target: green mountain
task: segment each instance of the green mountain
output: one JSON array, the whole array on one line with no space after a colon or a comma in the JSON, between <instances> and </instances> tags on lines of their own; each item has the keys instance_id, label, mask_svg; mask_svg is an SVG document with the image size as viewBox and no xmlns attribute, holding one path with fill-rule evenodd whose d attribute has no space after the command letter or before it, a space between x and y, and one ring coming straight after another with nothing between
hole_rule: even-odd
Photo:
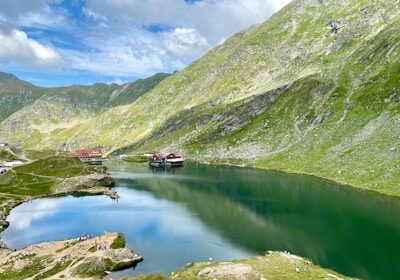
<instances>
[{"instance_id":1,"label":"green mountain","mask_svg":"<svg viewBox=\"0 0 400 280\"><path fill-rule=\"evenodd\" d=\"M4 73L0 73L0 104L2 104L0 112L0 135L5 138L9 139L13 144L24 148L29 147L29 141L38 141L34 148L41 148L47 146L52 146L41 142L45 136L51 136L54 131L76 126L78 124L85 122L88 118L92 118L111 108L132 103L138 98L153 88L171 74L159 73L154 75L146 79L138 80L132 83L122 85L112 84L97 84L90 86L77 85L73 86L56 88L41 88L20 80L12 75ZM68 142L67 138L64 142Z\"/></svg>"},{"instance_id":2,"label":"green mountain","mask_svg":"<svg viewBox=\"0 0 400 280\"><path fill-rule=\"evenodd\" d=\"M24 81L20 80L14 75L0 72L0 121L5 119L17 111L30 104L42 96L43 92L37 87L31 84Z\"/></svg>"},{"instance_id":3,"label":"green mountain","mask_svg":"<svg viewBox=\"0 0 400 280\"><path fill-rule=\"evenodd\" d=\"M163 149L183 151L188 157L203 161L229 163L312 174L388 194L400 194L400 84L399 80L400 34L400 11L397 0L382 1L354 0L343 1L325 0L297 0L288 5L264 23L238 33L183 70L169 77L130 104L115 107L111 106L87 115L65 126L42 127L31 120L20 122L30 133L12 131L13 125L23 119L18 111L1 123L0 130L11 141L27 148L59 147L66 142L70 148L102 144L111 153L135 153Z\"/></svg>"}]
</instances>

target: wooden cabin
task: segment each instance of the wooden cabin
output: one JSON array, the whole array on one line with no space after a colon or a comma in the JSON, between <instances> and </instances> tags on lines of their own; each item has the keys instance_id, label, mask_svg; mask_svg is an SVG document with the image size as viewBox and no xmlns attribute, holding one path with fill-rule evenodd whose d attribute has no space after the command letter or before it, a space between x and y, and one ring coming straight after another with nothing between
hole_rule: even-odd
<instances>
[{"instance_id":1,"label":"wooden cabin","mask_svg":"<svg viewBox=\"0 0 400 280\"><path fill-rule=\"evenodd\" d=\"M172 153L155 152L152 156L150 160L149 165L154 167L163 166L181 166L184 164L184 160L182 154L176 152Z\"/></svg>"}]
</instances>

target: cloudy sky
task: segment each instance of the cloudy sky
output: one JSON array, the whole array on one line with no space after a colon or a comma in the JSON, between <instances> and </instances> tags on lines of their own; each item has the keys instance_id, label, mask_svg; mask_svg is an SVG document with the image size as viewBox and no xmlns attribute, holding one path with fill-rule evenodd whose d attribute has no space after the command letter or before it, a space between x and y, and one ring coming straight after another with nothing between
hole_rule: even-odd
<instances>
[{"instance_id":1,"label":"cloudy sky","mask_svg":"<svg viewBox=\"0 0 400 280\"><path fill-rule=\"evenodd\" d=\"M12 73L35 84L45 86L55 86L75 84L89 84L97 82L127 82L163 71L170 72L181 69L233 34L250 26L264 21L291 0L0 0L0 71Z\"/></svg>"}]
</instances>

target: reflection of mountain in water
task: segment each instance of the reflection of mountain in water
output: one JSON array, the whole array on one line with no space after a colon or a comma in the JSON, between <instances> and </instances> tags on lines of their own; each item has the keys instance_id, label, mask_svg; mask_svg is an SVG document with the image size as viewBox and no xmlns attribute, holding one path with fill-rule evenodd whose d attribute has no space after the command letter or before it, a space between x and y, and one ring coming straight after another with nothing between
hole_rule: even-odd
<instances>
[{"instance_id":1,"label":"reflection of mountain in water","mask_svg":"<svg viewBox=\"0 0 400 280\"><path fill-rule=\"evenodd\" d=\"M400 245L398 242L388 244L389 240L400 240L400 225L397 219L400 213L400 202L395 199L382 197L336 185L330 182L309 176L289 175L280 173L225 167L218 167L190 164L186 169L174 170L175 174L163 174L159 176L137 178L122 180L118 183L140 190L150 191L160 198L184 204L207 225L220 233L226 239L256 253L261 253L267 250L286 250L312 259L323 266L330 267L343 273L369 279L375 279L379 276L386 275L391 279L395 270L400 275L398 269Z\"/></svg>"}]
</instances>

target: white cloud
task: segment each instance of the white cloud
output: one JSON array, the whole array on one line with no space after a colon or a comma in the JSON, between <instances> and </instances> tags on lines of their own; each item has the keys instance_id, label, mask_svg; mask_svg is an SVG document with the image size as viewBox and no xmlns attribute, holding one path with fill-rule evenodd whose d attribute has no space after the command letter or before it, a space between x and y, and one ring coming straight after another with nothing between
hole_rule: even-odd
<instances>
[{"instance_id":1,"label":"white cloud","mask_svg":"<svg viewBox=\"0 0 400 280\"><path fill-rule=\"evenodd\" d=\"M58 68L61 66L62 60L58 52L53 47L46 45L44 45L28 37L26 33L22 31L14 29L10 34L0 33L0 60L5 61L6 64L10 66L27 66L31 68L53 70Z\"/></svg>"},{"instance_id":2,"label":"white cloud","mask_svg":"<svg viewBox=\"0 0 400 280\"><path fill-rule=\"evenodd\" d=\"M107 21L107 18L104 16L102 16L96 13L90 9L85 7L84 8L83 6L82 11L87 17L96 21Z\"/></svg>"},{"instance_id":3,"label":"white cloud","mask_svg":"<svg viewBox=\"0 0 400 280\"><path fill-rule=\"evenodd\" d=\"M164 50L158 47L157 38L137 28L131 28L120 33L122 35L114 36L110 33L94 34L93 36L85 38L84 42L88 46L88 50L80 51L63 50L62 54L65 60L69 62L69 67L72 69L91 72L104 75L117 77L144 76L163 70L165 65L163 59Z\"/></svg>"},{"instance_id":4,"label":"white cloud","mask_svg":"<svg viewBox=\"0 0 400 280\"><path fill-rule=\"evenodd\" d=\"M72 2L80 8L85 19L76 18L76 11L69 11L63 6L57 6L62 0L14 0L0 10L0 62L4 65L36 69L53 69L62 67L69 71L82 71L119 78L142 77L161 71L174 71L182 68L234 34L256 23L261 23L290 0L209 0L197 1L189 5L183 0L91 0ZM20 29L31 27L38 29L30 32L38 32L35 37L41 36L39 41L34 40ZM166 32L153 32L149 26L166 25ZM46 40L53 42L58 48L51 45ZM48 33L41 30L53 30ZM4 31L7 24L8 32ZM68 41L71 37L75 40Z\"/></svg>"},{"instance_id":5,"label":"white cloud","mask_svg":"<svg viewBox=\"0 0 400 280\"><path fill-rule=\"evenodd\" d=\"M32 27L53 30L61 29L66 29L70 28L72 23L68 21L67 17L61 13L53 13L53 10L43 9L45 10L31 12L20 16L18 19L17 24L24 27Z\"/></svg>"},{"instance_id":6,"label":"white cloud","mask_svg":"<svg viewBox=\"0 0 400 280\"><path fill-rule=\"evenodd\" d=\"M170 32L165 32L163 35L163 42L166 49L171 53L179 57L184 56L188 56L201 52L205 51L209 46L207 41L197 30L188 28L177 28Z\"/></svg>"},{"instance_id":7,"label":"white cloud","mask_svg":"<svg viewBox=\"0 0 400 280\"><path fill-rule=\"evenodd\" d=\"M237 0L199 1L189 5L182 0L150 0L146 1L136 0L87 0L87 4L94 13L119 21L125 20L131 20L143 24L158 24L160 23L180 27L191 28L197 30L212 45L216 44L237 32L254 24L262 22L284 5L291 1L289 0Z\"/></svg>"},{"instance_id":8,"label":"white cloud","mask_svg":"<svg viewBox=\"0 0 400 280\"><path fill-rule=\"evenodd\" d=\"M61 50L61 54L68 63L69 68L104 75L116 77L143 77L151 75L157 72L165 71L170 72L182 68L207 50L209 46L206 39L199 34L196 30L187 28L177 28L173 30L155 34L138 26L134 26L118 27L119 33L114 35L117 26L112 26L99 33L94 33L83 40L84 44L88 46L88 51Z\"/></svg>"},{"instance_id":9,"label":"white cloud","mask_svg":"<svg viewBox=\"0 0 400 280\"><path fill-rule=\"evenodd\" d=\"M70 67L74 69L119 77L137 76L142 77L161 71L172 71L181 69L194 60L200 57L214 46L220 43L233 34L256 23L262 22L289 0L234 0L202 1L189 5L182 0L150 0L146 1L130 0L88 0L87 5L83 10L86 16L103 24L88 34L84 40L85 44L89 46L90 51L65 53L66 60L70 62ZM173 27L172 30L156 33L151 32L142 26L160 24Z\"/></svg>"},{"instance_id":10,"label":"white cloud","mask_svg":"<svg viewBox=\"0 0 400 280\"><path fill-rule=\"evenodd\" d=\"M10 19L14 19L23 14L40 9L44 8L44 5L45 7L47 1L43 0L28 0L30 1L22 0L12 0L14 1L7 1L8 4L3 3L6 2L6 1L1 1L2 3L0 11L0 15L6 18Z\"/></svg>"}]
</instances>

